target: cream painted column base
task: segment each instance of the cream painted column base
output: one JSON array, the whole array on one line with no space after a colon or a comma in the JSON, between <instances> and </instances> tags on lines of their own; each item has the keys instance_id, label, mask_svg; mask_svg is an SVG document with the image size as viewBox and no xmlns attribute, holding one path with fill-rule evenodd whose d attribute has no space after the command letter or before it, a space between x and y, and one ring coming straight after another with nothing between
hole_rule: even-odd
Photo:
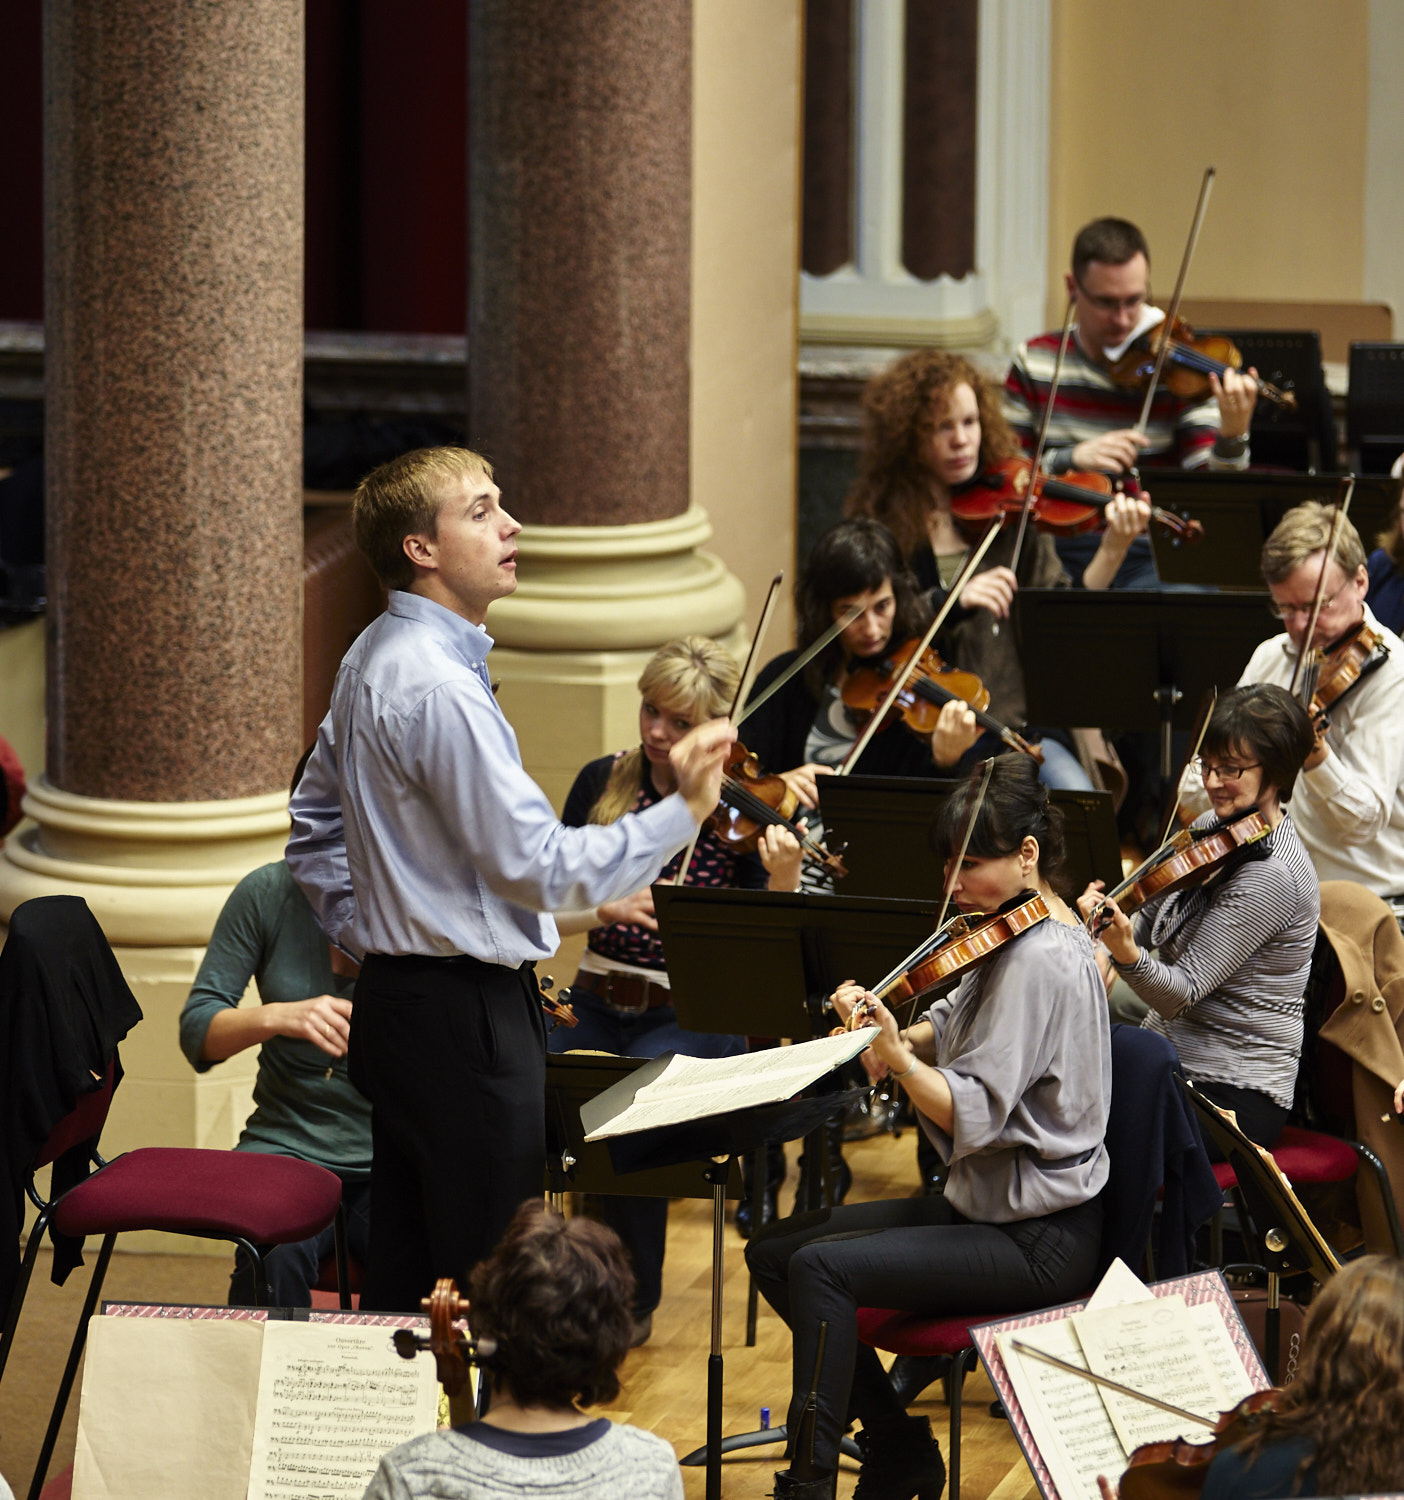
<instances>
[{"instance_id":1,"label":"cream painted column base","mask_svg":"<svg viewBox=\"0 0 1404 1500\"><path fill-rule=\"evenodd\" d=\"M33 897L61 894L82 896L102 926L144 1016L120 1047L125 1074L101 1140L107 1157L138 1146L233 1147L251 1108L258 1053L254 1048L197 1076L178 1045L178 1018L202 960L209 935L231 889L249 870L282 857L288 830L287 793L200 803L137 803L88 798L61 791L41 779L30 787L23 806L28 818L0 849L0 921L7 921L16 906ZM145 1233L122 1236L119 1245L129 1251L231 1254L227 1243Z\"/></svg>"}]
</instances>

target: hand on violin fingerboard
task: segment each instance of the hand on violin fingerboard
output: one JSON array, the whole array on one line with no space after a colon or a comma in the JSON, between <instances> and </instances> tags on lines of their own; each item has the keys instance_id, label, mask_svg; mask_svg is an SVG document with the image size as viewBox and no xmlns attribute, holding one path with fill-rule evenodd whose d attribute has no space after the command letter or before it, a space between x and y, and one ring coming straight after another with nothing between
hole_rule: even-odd
<instances>
[{"instance_id":1,"label":"hand on violin fingerboard","mask_svg":"<svg viewBox=\"0 0 1404 1500\"><path fill-rule=\"evenodd\" d=\"M953 700L944 704L939 713L936 726L931 735L932 760L937 768L946 769L954 766L979 738L982 731L971 708L962 701Z\"/></svg>"},{"instance_id":2,"label":"hand on violin fingerboard","mask_svg":"<svg viewBox=\"0 0 1404 1500\"><path fill-rule=\"evenodd\" d=\"M766 889L773 891L796 891L800 889L803 852L800 843L788 829L776 824L764 829L757 842L757 852L769 877Z\"/></svg>"},{"instance_id":3,"label":"hand on violin fingerboard","mask_svg":"<svg viewBox=\"0 0 1404 1500\"><path fill-rule=\"evenodd\" d=\"M778 773L793 792L802 806L810 810L817 809L819 798L817 780L819 776L834 775L834 767L813 763L806 763L791 770Z\"/></svg>"},{"instance_id":4,"label":"hand on violin fingerboard","mask_svg":"<svg viewBox=\"0 0 1404 1500\"><path fill-rule=\"evenodd\" d=\"M1110 919L1100 933L1101 940L1110 954L1118 963L1126 965L1135 964L1141 953L1135 942L1130 919L1122 912L1113 898L1104 894L1104 882L1092 881L1078 899L1077 906L1085 921L1097 918L1097 926Z\"/></svg>"},{"instance_id":5,"label":"hand on violin fingerboard","mask_svg":"<svg viewBox=\"0 0 1404 1500\"><path fill-rule=\"evenodd\" d=\"M1072 468L1083 471L1125 472L1135 467L1141 450L1148 446L1149 438L1133 428L1114 430L1077 443L1072 449L1070 455Z\"/></svg>"},{"instance_id":6,"label":"hand on violin fingerboard","mask_svg":"<svg viewBox=\"0 0 1404 1500\"><path fill-rule=\"evenodd\" d=\"M1315 735L1313 748L1302 764L1302 770L1307 771L1314 770L1322 764L1330 753L1330 747L1326 736L1330 725L1324 716L1315 721L1313 726Z\"/></svg>"},{"instance_id":7,"label":"hand on violin fingerboard","mask_svg":"<svg viewBox=\"0 0 1404 1500\"><path fill-rule=\"evenodd\" d=\"M1243 372L1227 367L1221 379L1211 372L1208 383L1218 403L1220 419L1220 436L1229 439L1245 437L1249 433L1252 417L1258 400L1259 386L1255 367Z\"/></svg>"}]
</instances>

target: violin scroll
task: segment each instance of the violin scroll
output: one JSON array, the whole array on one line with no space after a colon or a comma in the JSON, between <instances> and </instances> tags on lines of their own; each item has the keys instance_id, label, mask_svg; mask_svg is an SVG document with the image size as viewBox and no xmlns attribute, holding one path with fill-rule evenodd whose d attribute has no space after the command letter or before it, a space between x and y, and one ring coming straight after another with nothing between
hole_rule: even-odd
<instances>
[{"instance_id":1,"label":"violin scroll","mask_svg":"<svg viewBox=\"0 0 1404 1500\"><path fill-rule=\"evenodd\" d=\"M391 1340L401 1358L412 1359L421 1351L433 1352L436 1362L436 1376L449 1397L460 1395L467 1384L469 1364L482 1364L496 1354L496 1341L489 1337L473 1339L454 1325L466 1318L470 1307L468 1299L461 1296L453 1278L442 1278L437 1281L430 1296L421 1300L422 1311L429 1317L430 1331L427 1337L408 1329L397 1329Z\"/></svg>"}]
</instances>

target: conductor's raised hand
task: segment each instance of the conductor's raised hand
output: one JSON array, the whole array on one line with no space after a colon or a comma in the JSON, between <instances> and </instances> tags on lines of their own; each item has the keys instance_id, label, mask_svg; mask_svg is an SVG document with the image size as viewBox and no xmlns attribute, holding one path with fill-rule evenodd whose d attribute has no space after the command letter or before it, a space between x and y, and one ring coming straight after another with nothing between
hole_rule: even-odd
<instances>
[{"instance_id":1,"label":"conductor's raised hand","mask_svg":"<svg viewBox=\"0 0 1404 1500\"><path fill-rule=\"evenodd\" d=\"M651 886L642 888L614 901L603 903L596 910L601 925L625 924L637 926L651 932L658 932Z\"/></svg>"},{"instance_id":2,"label":"conductor's raised hand","mask_svg":"<svg viewBox=\"0 0 1404 1500\"><path fill-rule=\"evenodd\" d=\"M678 789L699 824L715 810L719 801L723 769L727 754L737 737L737 730L728 718L718 718L698 725L689 731L671 747L669 758Z\"/></svg>"}]
</instances>

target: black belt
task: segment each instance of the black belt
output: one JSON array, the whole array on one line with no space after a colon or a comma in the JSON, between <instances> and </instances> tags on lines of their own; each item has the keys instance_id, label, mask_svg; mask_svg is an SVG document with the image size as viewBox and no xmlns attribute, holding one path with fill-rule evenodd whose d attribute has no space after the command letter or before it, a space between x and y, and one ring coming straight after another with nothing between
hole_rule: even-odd
<instances>
[{"instance_id":1,"label":"black belt","mask_svg":"<svg viewBox=\"0 0 1404 1500\"><path fill-rule=\"evenodd\" d=\"M671 1003L671 992L667 986L632 975L615 972L600 973L582 970L577 973L572 987L596 995L611 1009L621 1014L643 1014Z\"/></svg>"}]
</instances>

